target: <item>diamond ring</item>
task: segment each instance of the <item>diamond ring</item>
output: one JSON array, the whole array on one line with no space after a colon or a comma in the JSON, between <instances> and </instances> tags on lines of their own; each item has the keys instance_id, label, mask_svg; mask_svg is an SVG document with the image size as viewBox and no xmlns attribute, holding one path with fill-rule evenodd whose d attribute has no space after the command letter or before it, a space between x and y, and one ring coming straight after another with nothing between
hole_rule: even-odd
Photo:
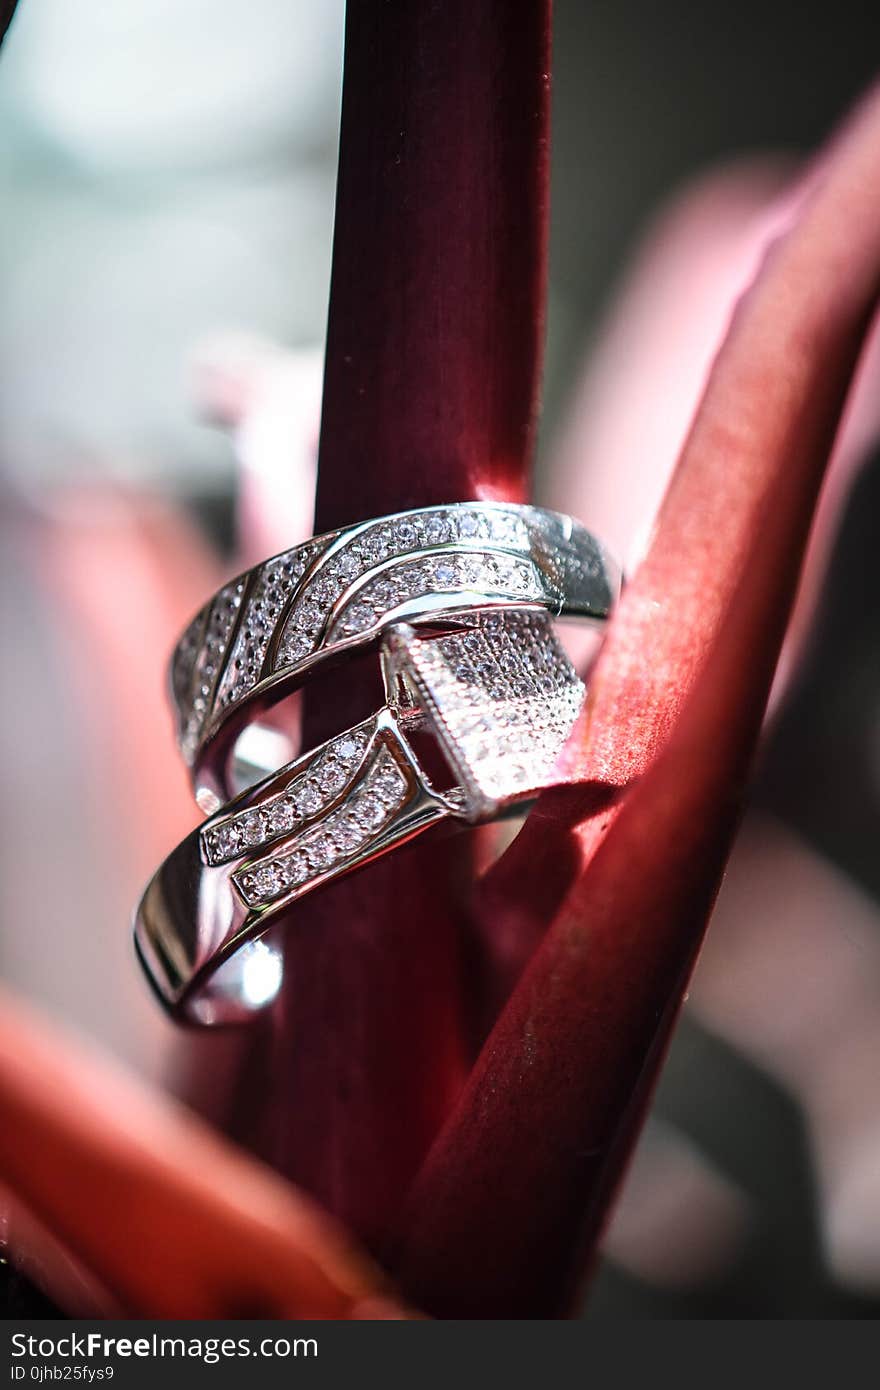
<instances>
[{"instance_id":1,"label":"diamond ring","mask_svg":"<svg viewBox=\"0 0 880 1390\"><path fill-rule=\"evenodd\" d=\"M275 557L227 584L195 617L176 648L171 665L171 687L181 753L192 772L197 802L210 813L243 788L235 774L235 746L242 731L256 723L260 713L290 694L320 666L376 643L384 629L396 622L420 623L439 614L513 604L537 604L557 616L604 620L619 588L619 571L597 540L573 518L531 506L476 502L406 512L325 534Z\"/></svg>"},{"instance_id":2,"label":"diamond ring","mask_svg":"<svg viewBox=\"0 0 880 1390\"><path fill-rule=\"evenodd\" d=\"M471 569L456 569L444 591L389 589L355 633L347 624L351 595L343 590L312 629L310 654L297 659L312 669L322 648L378 643L386 704L373 716L264 777L215 810L165 861L144 894L134 922L139 958L162 1002L179 1018L204 1024L241 1021L271 999L281 983L282 959L271 932L287 905L340 875L355 870L442 821L480 823L523 808L543 789L567 780L560 756L583 702L584 687L554 633L554 612L605 617L617 589L617 573L585 531L564 519L532 509L478 505L407 514L422 519L488 515L493 525L501 514L527 520L535 530L522 544L542 580L507 596ZM182 698L182 656L211 683L197 736L185 744L191 766L198 769L202 749L210 750L231 704L248 704L260 681L276 676L269 645L279 650L297 604L309 597L314 564L262 628L271 630L260 660L234 699L222 702L226 670L236 662L248 607L240 602L221 652L216 642L211 660L202 660L218 599L202 613L196 641L186 636L175 656L175 695L182 741L195 729ZM547 518L570 544L572 533L586 562L578 574L570 555L561 558L535 544L536 519ZM435 567L490 553L489 536L474 534L474 545L396 564L394 570L428 562ZM241 594L264 603L265 576L244 579ZM226 784L214 768L213 795ZM521 533L505 531L506 552ZM351 530L359 536L385 522Z\"/></svg>"}]
</instances>

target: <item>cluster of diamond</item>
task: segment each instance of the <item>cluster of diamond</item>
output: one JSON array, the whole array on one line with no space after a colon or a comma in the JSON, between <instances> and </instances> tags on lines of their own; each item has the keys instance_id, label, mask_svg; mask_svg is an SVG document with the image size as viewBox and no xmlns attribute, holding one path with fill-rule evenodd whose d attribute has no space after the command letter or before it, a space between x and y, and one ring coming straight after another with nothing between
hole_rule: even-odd
<instances>
[{"instance_id":1,"label":"cluster of diamond","mask_svg":"<svg viewBox=\"0 0 880 1390\"><path fill-rule=\"evenodd\" d=\"M418 551L444 546L477 546L486 544L528 552L530 541L529 530L522 515L500 508L452 508L415 513L369 526L324 560L291 609L279 646L277 669L299 663L316 648L333 606L349 588L378 565ZM355 615L348 632L360 631L377 621L373 612L367 621L366 607L359 608L355 599L350 606ZM429 571L421 571L419 593L426 592L425 580L430 581ZM447 559L438 559L436 563L449 565ZM446 587L460 587L447 582Z\"/></svg>"},{"instance_id":2,"label":"cluster of diamond","mask_svg":"<svg viewBox=\"0 0 880 1390\"><path fill-rule=\"evenodd\" d=\"M195 754L201 732L212 703L212 693L226 654L229 637L240 608L245 581L239 579L224 587L218 594L210 608L204 635L190 674L189 696L180 705L180 747L186 762L191 761Z\"/></svg>"},{"instance_id":3,"label":"cluster of diamond","mask_svg":"<svg viewBox=\"0 0 880 1390\"><path fill-rule=\"evenodd\" d=\"M380 834L408 798L408 781L398 762L387 748L383 748L364 777L339 808L326 815L318 824L298 837L286 853L253 865L233 875L233 883L249 907L263 906L307 885L312 881L342 867Z\"/></svg>"},{"instance_id":4,"label":"cluster of diamond","mask_svg":"<svg viewBox=\"0 0 880 1390\"><path fill-rule=\"evenodd\" d=\"M501 798L538 787L546 780L572 728L582 704L584 688L555 637L549 615L509 611L504 614L484 616L467 631L412 644L409 657L419 687L445 733L448 752L464 779L484 797Z\"/></svg>"},{"instance_id":5,"label":"cluster of diamond","mask_svg":"<svg viewBox=\"0 0 880 1390\"><path fill-rule=\"evenodd\" d=\"M216 706L222 710L241 700L259 681L268 647L278 620L287 602L320 549L314 541L265 562L258 572L251 596L248 601L217 693Z\"/></svg>"},{"instance_id":6,"label":"cluster of diamond","mask_svg":"<svg viewBox=\"0 0 880 1390\"><path fill-rule=\"evenodd\" d=\"M403 603L437 593L477 591L481 596L495 596L529 602L544 599L544 589L536 566L529 560L520 560L503 553L475 552L465 555L453 551L396 566L364 585L355 598L342 609L329 634L330 639L366 631L377 624L386 613Z\"/></svg>"},{"instance_id":7,"label":"cluster of diamond","mask_svg":"<svg viewBox=\"0 0 880 1390\"><path fill-rule=\"evenodd\" d=\"M321 814L341 796L354 778L367 748L371 727L363 725L329 742L307 768L288 783L284 791L267 797L258 804L224 819L201 833L202 855L210 866L222 864L291 835L303 823Z\"/></svg>"},{"instance_id":8,"label":"cluster of diamond","mask_svg":"<svg viewBox=\"0 0 880 1390\"><path fill-rule=\"evenodd\" d=\"M171 667L171 686L174 700L182 721L189 709L192 697L192 679L194 666L199 650L202 631L208 615L210 605L206 605L199 612L184 632L174 651Z\"/></svg>"}]
</instances>

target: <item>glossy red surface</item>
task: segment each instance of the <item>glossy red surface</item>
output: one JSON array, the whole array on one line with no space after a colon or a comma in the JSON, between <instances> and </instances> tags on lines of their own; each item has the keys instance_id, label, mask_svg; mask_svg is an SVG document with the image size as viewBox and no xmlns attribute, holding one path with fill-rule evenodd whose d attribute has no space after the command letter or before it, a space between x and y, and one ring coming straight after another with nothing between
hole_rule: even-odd
<instances>
[{"instance_id":1,"label":"glossy red surface","mask_svg":"<svg viewBox=\"0 0 880 1390\"><path fill-rule=\"evenodd\" d=\"M518 5L515 25L501 0L457 0L445 6L364 4L348 8L340 162L316 522L319 530L414 505L476 497L524 497L533 446L543 335L547 185L549 6L542 0ZM267 1157L373 1245L381 1245L406 1189L459 1092L471 1058L471 1021L480 975L466 936L467 897L473 872L468 836L410 847L298 908L289 918L286 953L288 981L277 1010L271 1061L261 1071L268 1128L258 1140ZM326 737L363 713L356 689L306 704L306 743Z\"/></svg>"},{"instance_id":2,"label":"glossy red surface","mask_svg":"<svg viewBox=\"0 0 880 1390\"><path fill-rule=\"evenodd\" d=\"M624 595L595 673L579 745L585 788L581 801L549 795L484 886L488 926L526 950L542 936L551 900L558 903L548 930L492 1030L463 1097L431 1153L408 1204L393 1263L410 1297L437 1315L552 1316L569 1307L608 1210L700 945L735 827L821 481L880 282L880 228L875 191L880 169L880 99L875 93L818 168L810 195L787 234L775 244L739 307L710 377L644 561Z\"/></svg>"}]
</instances>

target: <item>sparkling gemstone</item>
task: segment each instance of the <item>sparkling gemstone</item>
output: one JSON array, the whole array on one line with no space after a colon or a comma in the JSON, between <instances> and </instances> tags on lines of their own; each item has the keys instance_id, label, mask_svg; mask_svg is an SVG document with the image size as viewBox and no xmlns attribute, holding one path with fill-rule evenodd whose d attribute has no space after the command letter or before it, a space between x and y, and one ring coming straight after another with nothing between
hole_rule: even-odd
<instances>
[{"instance_id":1,"label":"sparkling gemstone","mask_svg":"<svg viewBox=\"0 0 880 1390\"><path fill-rule=\"evenodd\" d=\"M357 577L361 571L361 564L356 554L352 550L348 550L341 553L337 558L335 562L335 568L340 575L346 579L351 579Z\"/></svg>"},{"instance_id":2,"label":"sparkling gemstone","mask_svg":"<svg viewBox=\"0 0 880 1390\"><path fill-rule=\"evenodd\" d=\"M340 579L331 575L326 574L315 580L311 588L312 595L323 605L332 604L342 591L344 586Z\"/></svg>"},{"instance_id":3,"label":"sparkling gemstone","mask_svg":"<svg viewBox=\"0 0 880 1390\"><path fill-rule=\"evenodd\" d=\"M359 756L361 749L361 742L353 736L347 735L336 741L333 746L333 750L337 758L345 762L350 762L354 760Z\"/></svg>"},{"instance_id":4,"label":"sparkling gemstone","mask_svg":"<svg viewBox=\"0 0 880 1390\"><path fill-rule=\"evenodd\" d=\"M418 539L416 527L411 519L402 519L396 523L394 532L396 541L402 549L407 550L413 548L416 544Z\"/></svg>"},{"instance_id":5,"label":"sparkling gemstone","mask_svg":"<svg viewBox=\"0 0 880 1390\"><path fill-rule=\"evenodd\" d=\"M267 828L270 834L280 834L290 829L295 823L297 818L295 806L288 799L282 799L273 803L266 809L267 821Z\"/></svg>"},{"instance_id":6,"label":"sparkling gemstone","mask_svg":"<svg viewBox=\"0 0 880 1390\"><path fill-rule=\"evenodd\" d=\"M423 525L424 536L427 544L433 545L442 544L450 538L450 529L446 518L440 514L433 514L425 518Z\"/></svg>"},{"instance_id":7,"label":"sparkling gemstone","mask_svg":"<svg viewBox=\"0 0 880 1390\"><path fill-rule=\"evenodd\" d=\"M269 898L278 891L281 885L277 867L274 863L269 863L258 868L253 876L253 884L258 895L263 898Z\"/></svg>"},{"instance_id":8,"label":"sparkling gemstone","mask_svg":"<svg viewBox=\"0 0 880 1390\"><path fill-rule=\"evenodd\" d=\"M496 563L497 578L496 582L498 587L502 589L511 589L516 587L516 575L517 567L515 563L505 558L497 558Z\"/></svg>"},{"instance_id":9,"label":"sparkling gemstone","mask_svg":"<svg viewBox=\"0 0 880 1390\"><path fill-rule=\"evenodd\" d=\"M333 843L328 836L323 835L308 844L307 849L309 863L315 871L320 872L329 868L332 864L335 856Z\"/></svg>"},{"instance_id":10,"label":"sparkling gemstone","mask_svg":"<svg viewBox=\"0 0 880 1390\"><path fill-rule=\"evenodd\" d=\"M375 620L373 608L364 603L356 603L346 612L346 627L353 632L363 631L372 626Z\"/></svg>"},{"instance_id":11,"label":"sparkling gemstone","mask_svg":"<svg viewBox=\"0 0 880 1390\"><path fill-rule=\"evenodd\" d=\"M342 817L334 828L334 839L339 848L343 853L348 854L357 849L364 837L364 831L349 817Z\"/></svg>"},{"instance_id":12,"label":"sparkling gemstone","mask_svg":"<svg viewBox=\"0 0 880 1390\"><path fill-rule=\"evenodd\" d=\"M436 583L442 587L449 587L455 584L457 577L455 565L448 561L439 561L434 568L434 578Z\"/></svg>"},{"instance_id":13,"label":"sparkling gemstone","mask_svg":"<svg viewBox=\"0 0 880 1390\"><path fill-rule=\"evenodd\" d=\"M372 789L376 796L386 805L394 804L400 797L405 787L405 782L403 776L396 768L388 766L382 768L376 777L372 785Z\"/></svg>"},{"instance_id":14,"label":"sparkling gemstone","mask_svg":"<svg viewBox=\"0 0 880 1390\"><path fill-rule=\"evenodd\" d=\"M325 792L330 793L336 792L345 784L347 775L346 770L342 763L329 757L322 764L318 775L318 779L321 787Z\"/></svg>"},{"instance_id":15,"label":"sparkling gemstone","mask_svg":"<svg viewBox=\"0 0 880 1390\"><path fill-rule=\"evenodd\" d=\"M483 563L478 556L467 556L461 563L462 578L466 584L471 585L479 584L482 580L483 572Z\"/></svg>"},{"instance_id":16,"label":"sparkling gemstone","mask_svg":"<svg viewBox=\"0 0 880 1390\"><path fill-rule=\"evenodd\" d=\"M317 602L313 598L305 597L300 602L296 611L296 621L298 626L306 630L312 630L321 624L323 617L323 611Z\"/></svg>"},{"instance_id":17,"label":"sparkling gemstone","mask_svg":"<svg viewBox=\"0 0 880 1390\"><path fill-rule=\"evenodd\" d=\"M242 838L245 845L252 846L258 846L263 842L265 835L262 819L257 812L251 812L239 818L239 825Z\"/></svg>"},{"instance_id":18,"label":"sparkling gemstone","mask_svg":"<svg viewBox=\"0 0 880 1390\"><path fill-rule=\"evenodd\" d=\"M381 532L374 532L363 536L359 542L359 548L364 560L369 564L373 564L384 558L388 550L387 542Z\"/></svg>"},{"instance_id":19,"label":"sparkling gemstone","mask_svg":"<svg viewBox=\"0 0 880 1390\"><path fill-rule=\"evenodd\" d=\"M384 612L399 601L395 585L388 580L378 580L368 589L367 598L376 612Z\"/></svg>"},{"instance_id":20,"label":"sparkling gemstone","mask_svg":"<svg viewBox=\"0 0 880 1390\"><path fill-rule=\"evenodd\" d=\"M299 811L302 815L307 816L314 814L321 808L323 801L320 787L316 781L308 780L301 786L297 786L296 793L296 800Z\"/></svg>"},{"instance_id":21,"label":"sparkling gemstone","mask_svg":"<svg viewBox=\"0 0 880 1390\"><path fill-rule=\"evenodd\" d=\"M306 854L301 851L296 851L287 858L284 862L285 877L289 885L294 886L303 882L309 877L309 863Z\"/></svg>"},{"instance_id":22,"label":"sparkling gemstone","mask_svg":"<svg viewBox=\"0 0 880 1390\"><path fill-rule=\"evenodd\" d=\"M471 538L477 536L479 532L479 519L474 513L466 512L460 515L457 520L459 535L464 538Z\"/></svg>"},{"instance_id":23,"label":"sparkling gemstone","mask_svg":"<svg viewBox=\"0 0 880 1390\"><path fill-rule=\"evenodd\" d=\"M371 793L364 793L358 800L354 810L354 815L361 825L371 829L379 826L385 818L385 808L379 798Z\"/></svg>"},{"instance_id":24,"label":"sparkling gemstone","mask_svg":"<svg viewBox=\"0 0 880 1390\"><path fill-rule=\"evenodd\" d=\"M297 634L287 639L284 645L284 656L287 661L292 663L302 660L311 652L313 644L309 639L301 634Z\"/></svg>"},{"instance_id":25,"label":"sparkling gemstone","mask_svg":"<svg viewBox=\"0 0 880 1390\"><path fill-rule=\"evenodd\" d=\"M239 831L234 823L230 822L217 828L212 837L212 848L216 857L223 859L234 857L238 851L240 840Z\"/></svg>"}]
</instances>

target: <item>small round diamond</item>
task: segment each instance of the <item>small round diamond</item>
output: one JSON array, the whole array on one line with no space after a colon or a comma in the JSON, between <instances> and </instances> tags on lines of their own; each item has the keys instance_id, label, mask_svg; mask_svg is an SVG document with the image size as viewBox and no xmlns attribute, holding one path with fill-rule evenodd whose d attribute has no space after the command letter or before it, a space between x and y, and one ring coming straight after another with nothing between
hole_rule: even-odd
<instances>
[{"instance_id":1,"label":"small round diamond","mask_svg":"<svg viewBox=\"0 0 880 1390\"><path fill-rule=\"evenodd\" d=\"M356 632L364 631L373 625L375 619L372 607L364 603L356 603L346 612L346 626L349 631Z\"/></svg>"},{"instance_id":2,"label":"small round diamond","mask_svg":"<svg viewBox=\"0 0 880 1390\"><path fill-rule=\"evenodd\" d=\"M395 804L402 795L405 785L404 777L397 769L391 766L382 767L373 784L373 790L375 794L386 806Z\"/></svg>"},{"instance_id":3,"label":"small round diamond","mask_svg":"<svg viewBox=\"0 0 880 1390\"><path fill-rule=\"evenodd\" d=\"M479 532L479 519L476 514L469 512L464 512L457 518L458 530L461 537L466 539L476 537Z\"/></svg>"},{"instance_id":4,"label":"small round diamond","mask_svg":"<svg viewBox=\"0 0 880 1390\"><path fill-rule=\"evenodd\" d=\"M364 561L368 564L373 564L383 559L388 551L388 540L381 531L365 534L360 540L358 546Z\"/></svg>"},{"instance_id":5,"label":"small round diamond","mask_svg":"<svg viewBox=\"0 0 880 1390\"><path fill-rule=\"evenodd\" d=\"M457 577L456 566L450 561L444 561L437 562L434 568L434 579L437 585L444 588L450 587L456 583Z\"/></svg>"},{"instance_id":6,"label":"small round diamond","mask_svg":"<svg viewBox=\"0 0 880 1390\"><path fill-rule=\"evenodd\" d=\"M332 865L334 858L334 845L327 835L323 835L310 843L307 848L309 862L315 871L321 872L327 869Z\"/></svg>"},{"instance_id":7,"label":"small round diamond","mask_svg":"<svg viewBox=\"0 0 880 1390\"><path fill-rule=\"evenodd\" d=\"M231 822L221 826L216 830L211 838L211 846L214 856L223 859L234 857L238 852L240 841L240 836L237 826Z\"/></svg>"},{"instance_id":8,"label":"small round diamond","mask_svg":"<svg viewBox=\"0 0 880 1390\"><path fill-rule=\"evenodd\" d=\"M464 583L470 586L477 585L482 581L483 575L483 563L478 556L469 556L464 558L461 563L462 577Z\"/></svg>"},{"instance_id":9,"label":"small round diamond","mask_svg":"<svg viewBox=\"0 0 880 1390\"><path fill-rule=\"evenodd\" d=\"M325 574L315 580L312 590L313 596L322 604L332 604L343 590L344 586L342 581L336 576Z\"/></svg>"},{"instance_id":10,"label":"small round diamond","mask_svg":"<svg viewBox=\"0 0 880 1390\"><path fill-rule=\"evenodd\" d=\"M371 585L366 595L375 612L385 612L398 601L397 592L393 583L385 579L380 579Z\"/></svg>"},{"instance_id":11,"label":"small round diamond","mask_svg":"<svg viewBox=\"0 0 880 1390\"><path fill-rule=\"evenodd\" d=\"M302 786L298 786L296 792L296 802L301 815L306 816L314 814L321 808L323 801L320 788L317 782L313 780L308 780Z\"/></svg>"},{"instance_id":12,"label":"small round diamond","mask_svg":"<svg viewBox=\"0 0 880 1390\"><path fill-rule=\"evenodd\" d=\"M291 636L285 641L283 653L284 660L290 663L295 663L303 659L310 654L313 646L312 642L303 634L296 634Z\"/></svg>"},{"instance_id":13,"label":"small round diamond","mask_svg":"<svg viewBox=\"0 0 880 1390\"><path fill-rule=\"evenodd\" d=\"M295 886L305 881L309 875L309 863L306 855L301 851L296 851L287 858L283 864L286 882L291 886Z\"/></svg>"},{"instance_id":14,"label":"small round diamond","mask_svg":"<svg viewBox=\"0 0 880 1390\"><path fill-rule=\"evenodd\" d=\"M424 534L426 543L430 545L437 545L442 544L450 538L450 527L445 517L441 514L433 514L425 518L423 525Z\"/></svg>"},{"instance_id":15,"label":"small round diamond","mask_svg":"<svg viewBox=\"0 0 880 1390\"><path fill-rule=\"evenodd\" d=\"M262 820L258 812L254 811L240 817L239 826L242 839L245 845L253 847L261 844L265 838L265 834Z\"/></svg>"},{"instance_id":16,"label":"small round diamond","mask_svg":"<svg viewBox=\"0 0 880 1390\"><path fill-rule=\"evenodd\" d=\"M300 602L296 611L296 622L299 627L308 631L313 630L321 624L323 617L323 611L317 602L313 598L305 597Z\"/></svg>"},{"instance_id":17,"label":"small round diamond","mask_svg":"<svg viewBox=\"0 0 880 1390\"><path fill-rule=\"evenodd\" d=\"M323 791L332 794L344 786L347 778L347 772L342 763L332 758L327 758L322 764L318 776L319 783Z\"/></svg>"},{"instance_id":18,"label":"small round diamond","mask_svg":"<svg viewBox=\"0 0 880 1390\"><path fill-rule=\"evenodd\" d=\"M364 793L358 800L354 811L354 815L361 825L371 829L378 827L385 818L385 808L379 798L371 793Z\"/></svg>"},{"instance_id":19,"label":"small round diamond","mask_svg":"<svg viewBox=\"0 0 880 1390\"><path fill-rule=\"evenodd\" d=\"M346 550L338 556L334 564L335 571L345 579L351 579L357 577L361 571L361 564L356 554L350 550Z\"/></svg>"},{"instance_id":20,"label":"small round diamond","mask_svg":"<svg viewBox=\"0 0 880 1390\"><path fill-rule=\"evenodd\" d=\"M333 746L333 751L337 758L347 763L354 761L360 754L362 746L361 741L351 735L346 735L339 739Z\"/></svg>"},{"instance_id":21,"label":"small round diamond","mask_svg":"<svg viewBox=\"0 0 880 1390\"><path fill-rule=\"evenodd\" d=\"M281 886L277 867L273 862L260 867L253 876L253 883L257 894L262 898L269 898L275 894Z\"/></svg>"},{"instance_id":22,"label":"small round diamond","mask_svg":"<svg viewBox=\"0 0 880 1390\"><path fill-rule=\"evenodd\" d=\"M394 530L395 538L398 544L402 549L407 550L413 548L416 544L418 539L416 527L411 519L401 519L396 524Z\"/></svg>"},{"instance_id":23,"label":"small round diamond","mask_svg":"<svg viewBox=\"0 0 880 1390\"><path fill-rule=\"evenodd\" d=\"M267 824L268 833L274 835L281 834L292 828L297 818L295 806L288 799L281 799L266 808Z\"/></svg>"},{"instance_id":24,"label":"small round diamond","mask_svg":"<svg viewBox=\"0 0 880 1390\"><path fill-rule=\"evenodd\" d=\"M334 839L342 853L348 854L357 849L364 839L364 832L351 817L342 817L334 828Z\"/></svg>"}]
</instances>

